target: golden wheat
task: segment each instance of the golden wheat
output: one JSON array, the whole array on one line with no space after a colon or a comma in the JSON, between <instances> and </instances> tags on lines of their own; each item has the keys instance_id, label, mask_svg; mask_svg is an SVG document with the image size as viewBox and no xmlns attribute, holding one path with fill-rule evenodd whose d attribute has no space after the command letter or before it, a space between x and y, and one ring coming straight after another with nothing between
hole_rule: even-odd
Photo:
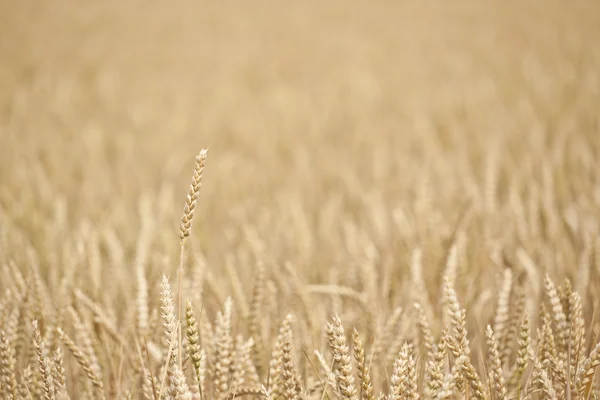
<instances>
[{"instance_id":1,"label":"golden wheat","mask_svg":"<svg viewBox=\"0 0 600 400\"><path fill-rule=\"evenodd\" d=\"M50 6L24 1L0 4L0 345L0 399L283 400L483 399L488 400L600 399L600 321L600 113L600 3L592 0L553 0L424 2L420 1L236 2L79 2L56 0Z\"/></svg>"}]
</instances>

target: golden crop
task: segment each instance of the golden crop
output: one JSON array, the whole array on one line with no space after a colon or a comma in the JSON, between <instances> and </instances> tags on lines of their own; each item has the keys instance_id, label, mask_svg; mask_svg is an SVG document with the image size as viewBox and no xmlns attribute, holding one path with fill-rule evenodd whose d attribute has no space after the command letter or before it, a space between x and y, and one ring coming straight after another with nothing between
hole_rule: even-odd
<instances>
[{"instance_id":1,"label":"golden crop","mask_svg":"<svg viewBox=\"0 0 600 400\"><path fill-rule=\"evenodd\" d=\"M206 1L22 1L0 3L0 398L5 399L316 399L599 399L600 331L600 161L600 3L593 0L458 0Z\"/></svg>"}]
</instances>

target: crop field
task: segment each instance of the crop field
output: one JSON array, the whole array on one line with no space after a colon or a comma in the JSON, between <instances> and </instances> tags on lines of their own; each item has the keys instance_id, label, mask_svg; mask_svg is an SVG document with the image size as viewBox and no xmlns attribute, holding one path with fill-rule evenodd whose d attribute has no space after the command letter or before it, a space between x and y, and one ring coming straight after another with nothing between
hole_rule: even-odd
<instances>
[{"instance_id":1,"label":"crop field","mask_svg":"<svg viewBox=\"0 0 600 400\"><path fill-rule=\"evenodd\" d=\"M441 0L222 1L0 0L0 399L290 400L543 399L600 400L600 150L600 2L593 0Z\"/></svg>"}]
</instances>

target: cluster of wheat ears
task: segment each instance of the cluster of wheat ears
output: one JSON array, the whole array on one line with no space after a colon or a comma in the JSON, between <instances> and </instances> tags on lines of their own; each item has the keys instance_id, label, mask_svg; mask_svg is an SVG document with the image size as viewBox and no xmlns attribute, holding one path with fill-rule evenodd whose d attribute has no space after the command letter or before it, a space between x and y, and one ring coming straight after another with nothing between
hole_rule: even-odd
<instances>
[{"instance_id":1,"label":"cluster of wheat ears","mask_svg":"<svg viewBox=\"0 0 600 400\"><path fill-rule=\"evenodd\" d=\"M0 315L0 396L4 399L58 399L79 398L210 399L256 398L271 399L470 399L599 399L600 389L594 378L600 362L600 344L595 336L594 316L568 278L558 286L549 275L541 276L537 265L521 246L512 255L499 250L494 258L500 266L497 284L469 303L474 312L490 318L468 323L469 314L455 288L459 274L470 211L464 212L449 239L439 282L441 297L432 299L424 277L422 248L412 249L409 283L398 297L405 300L388 308L378 305L375 294L385 283L373 278L361 289L340 285L308 284L300 278L289 263L280 268L272 267L258 238L250 232L246 236L254 245L256 259L252 282L246 283L231 273L232 292L226 292L207 271L206 261L199 256L189 270L185 251L198 201L208 152L204 149L198 155L180 226L180 263L176 280L163 274L157 286L150 286L146 268L151 248L153 208L143 201L140 207L143 223L134 254L136 293L120 301L128 304L125 314L103 304L110 290L92 285L85 290L73 284L76 267L66 269L53 289L43 280L39 257L30 245L24 245L25 268L21 268L18 260L5 260L1 282ZM572 248L581 248L575 284L587 293L598 262L598 241L582 227L584 240L574 239ZM98 273L104 251L121 258L126 257L109 234L100 246L81 242L72 256L75 267L89 261L91 274ZM327 320L319 322L313 296L330 297ZM358 310L352 319L359 326L350 326L335 312L346 307ZM372 247L363 268L367 275L377 257ZM566 228L576 232L577 222L565 218ZM482 313L477 304L485 304L494 311ZM135 321L131 327L123 328L123 320Z\"/></svg>"}]
</instances>

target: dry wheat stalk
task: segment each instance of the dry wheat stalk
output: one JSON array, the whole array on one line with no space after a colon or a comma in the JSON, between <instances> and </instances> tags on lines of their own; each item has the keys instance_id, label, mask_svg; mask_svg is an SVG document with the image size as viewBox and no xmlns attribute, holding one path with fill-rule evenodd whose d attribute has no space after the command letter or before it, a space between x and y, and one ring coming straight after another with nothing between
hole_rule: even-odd
<instances>
[{"instance_id":1,"label":"dry wheat stalk","mask_svg":"<svg viewBox=\"0 0 600 400\"><path fill-rule=\"evenodd\" d=\"M181 302L182 298L183 272L184 254L185 246L187 239L191 233L191 229L197 200L202 182L202 176L206 161L208 149L202 149L196 157L196 162L191 186L187 195L183 213L181 218L180 231L180 252L179 275L177 310L178 321L183 324L182 311L182 306ZM178 355L179 369L182 370L182 349L183 343L182 334L180 331L177 350Z\"/></svg>"}]
</instances>

